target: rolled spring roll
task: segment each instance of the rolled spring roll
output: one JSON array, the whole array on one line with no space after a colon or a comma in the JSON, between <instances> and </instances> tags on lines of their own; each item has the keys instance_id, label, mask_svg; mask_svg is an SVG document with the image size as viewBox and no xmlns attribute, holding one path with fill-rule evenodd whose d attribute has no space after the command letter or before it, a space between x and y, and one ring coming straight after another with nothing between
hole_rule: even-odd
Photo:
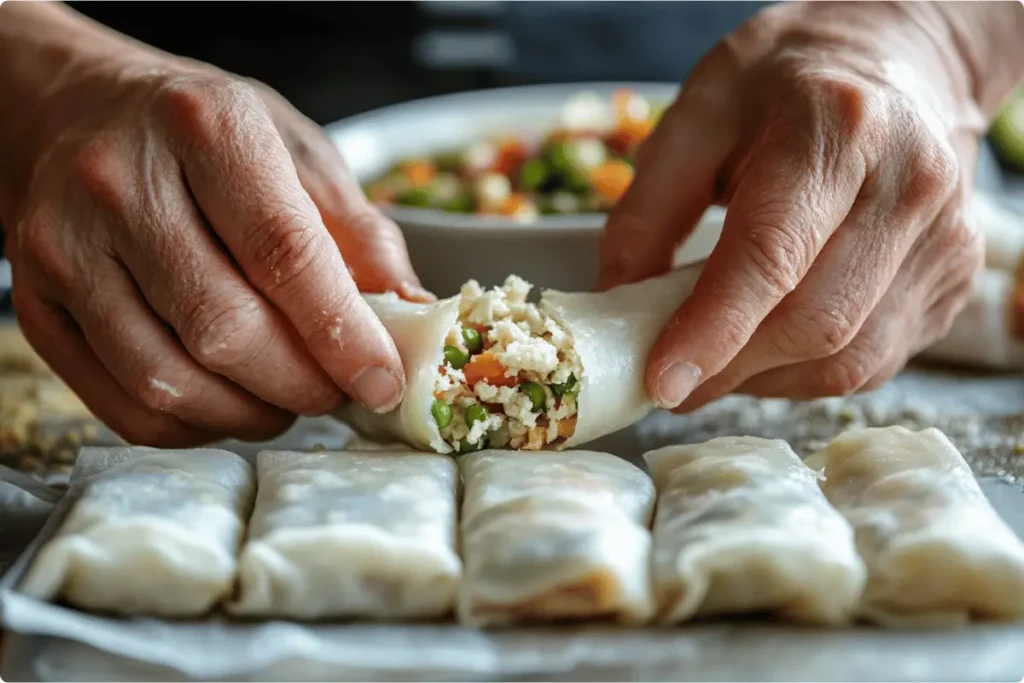
<instances>
[{"instance_id":1,"label":"rolled spring roll","mask_svg":"<svg viewBox=\"0 0 1024 683\"><path fill-rule=\"evenodd\" d=\"M653 508L654 487L647 475L634 466L610 454L580 451L570 452L511 453L489 450L464 456L459 461L465 484L465 498L462 509L461 534L465 573L458 600L458 616L464 625L479 626L572 620L608 620L634 624L648 621L653 609L649 580L650 535L647 528Z\"/></svg>"},{"instance_id":2,"label":"rolled spring roll","mask_svg":"<svg viewBox=\"0 0 1024 683\"><path fill-rule=\"evenodd\" d=\"M1018 287L1019 280L1013 273L987 269L978 273L975 279L975 289L965 309L958 315L946 337L919 353L920 358L952 364L1003 370L1024 370L1024 288Z\"/></svg>"},{"instance_id":3,"label":"rolled spring roll","mask_svg":"<svg viewBox=\"0 0 1024 683\"><path fill-rule=\"evenodd\" d=\"M416 449L449 453L494 448L537 450L560 450L577 446L633 424L654 408L644 386L644 367L649 350L674 311L690 293L702 268L702 262L649 280L600 293L544 292L538 305L527 301L532 286L516 276L510 276L502 287L485 291L474 281L467 282L458 296L433 304L406 303L393 295L369 295L365 297L394 339L405 366L407 385L403 404L390 414L378 415L350 402L336 414L365 436L382 441L399 440Z\"/></svg>"},{"instance_id":4,"label":"rolled spring roll","mask_svg":"<svg viewBox=\"0 0 1024 683\"><path fill-rule=\"evenodd\" d=\"M828 446L808 459L806 464L823 472L822 488L828 500L846 516L855 529L859 551L869 571L860 612L866 617L886 626L962 625L974 617L997 620L1024 618L1024 544L992 508L960 453L943 433L933 427L916 432L898 426L843 433Z\"/></svg>"},{"instance_id":5,"label":"rolled spring roll","mask_svg":"<svg viewBox=\"0 0 1024 683\"><path fill-rule=\"evenodd\" d=\"M455 549L458 482L458 472L453 459L443 455L376 452L323 452L317 453L261 452L258 457L259 490L248 536L240 559L238 599L227 607L236 615L306 619L338 618L415 619L445 616L452 610L462 565Z\"/></svg>"},{"instance_id":6,"label":"rolled spring roll","mask_svg":"<svg viewBox=\"0 0 1024 683\"><path fill-rule=\"evenodd\" d=\"M856 549L851 525L829 505L817 484L815 472L807 468L786 442L752 437L721 437L699 445L671 446L644 454L659 492L654 527L653 582L661 623L676 624L694 617L767 613L793 621L838 625L850 620L858 604L866 573Z\"/></svg>"},{"instance_id":7,"label":"rolled spring roll","mask_svg":"<svg viewBox=\"0 0 1024 683\"><path fill-rule=\"evenodd\" d=\"M62 599L80 608L124 614L166 617L192 617L202 615L231 593L237 569L236 557L255 491L252 467L242 458L226 451L207 449L187 450L115 449L83 449L80 459L86 463L108 459L115 464L81 480L84 489L57 535L42 547L20 589L25 593L43 600Z\"/></svg>"}]
</instances>

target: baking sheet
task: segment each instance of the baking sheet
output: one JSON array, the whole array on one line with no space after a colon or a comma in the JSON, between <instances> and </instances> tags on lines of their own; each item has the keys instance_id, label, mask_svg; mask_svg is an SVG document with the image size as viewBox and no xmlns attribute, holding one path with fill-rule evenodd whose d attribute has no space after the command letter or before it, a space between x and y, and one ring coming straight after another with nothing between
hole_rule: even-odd
<instances>
[{"instance_id":1,"label":"baking sheet","mask_svg":"<svg viewBox=\"0 0 1024 683\"><path fill-rule=\"evenodd\" d=\"M634 679L711 680L949 680L1020 681L1024 675L1024 626L981 626L953 632L885 632L869 627L830 631L755 623L708 623L667 630L623 630L614 628L532 629L485 633L444 625L241 623L218 617L200 622L166 622L148 619L111 619L34 601L13 591L40 544L56 530L77 494L73 486L35 542L0 583L5 635L0 670L4 680L326 680L625 680ZM961 447L1000 514L1024 538L1024 442L1024 384L1020 377L967 375L918 369L904 374L895 382L872 395L799 404L731 397L690 416L655 415L626 432L602 440L594 445L637 462L642 451L672 442L695 442L727 433L785 437L804 456L843 429L865 425L939 426ZM321 421L306 421L275 445L307 449L318 443L334 449L348 436L343 428ZM232 444L230 448L250 457L264 446Z\"/></svg>"}]
</instances>

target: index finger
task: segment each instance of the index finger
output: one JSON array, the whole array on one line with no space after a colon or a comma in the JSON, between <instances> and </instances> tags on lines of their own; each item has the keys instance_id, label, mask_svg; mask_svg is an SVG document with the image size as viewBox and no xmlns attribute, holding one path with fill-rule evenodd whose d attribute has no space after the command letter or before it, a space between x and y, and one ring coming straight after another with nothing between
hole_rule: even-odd
<instances>
[{"instance_id":1,"label":"index finger","mask_svg":"<svg viewBox=\"0 0 1024 683\"><path fill-rule=\"evenodd\" d=\"M404 374L401 361L390 335L360 296L355 283L317 209L301 185L293 163L262 101L250 87L230 81L217 88L184 89L174 95L175 119L192 142L181 156L188 184L205 217L252 284L284 314L307 345L312 355L336 383L359 403L383 413L400 404L404 390Z\"/></svg>"},{"instance_id":2,"label":"index finger","mask_svg":"<svg viewBox=\"0 0 1024 683\"><path fill-rule=\"evenodd\" d=\"M602 290L661 274L671 268L675 248L689 236L709 206L716 200L718 182L727 159L735 145L739 132L738 108L732 103L733 91L719 87L718 47L696 70L637 154L635 178L629 188L610 213L600 238L598 289Z\"/></svg>"},{"instance_id":3,"label":"index finger","mask_svg":"<svg viewBox=\"0 0 1024 683\"><path fill-rule=\"evenodd\" d=\"M706 378L717 374L739 353L765 318L805 276L824 244L849 212L863 181L863 174L857 176L853 157L842 153L834 166L822 160L820 141L811 136L784 136L757 149L750 167L738 185L727 214L722 234L690 297L681 306L655 344L648 359L646 382L651 396L660 407L674 409Z\"/></svg>"}]
</instances>

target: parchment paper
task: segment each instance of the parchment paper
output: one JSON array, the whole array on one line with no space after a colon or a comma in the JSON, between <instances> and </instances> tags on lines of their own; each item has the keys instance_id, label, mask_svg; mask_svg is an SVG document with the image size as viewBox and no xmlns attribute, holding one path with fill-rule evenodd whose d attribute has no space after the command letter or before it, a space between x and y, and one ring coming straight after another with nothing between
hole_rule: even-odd
<instances>
[{"instance_id":1,"label":"parchment paper","mask_svg":"<svg viewBox=\"0 0 1024 683\"><path fill-rule=\"evenodd\" d=\"M601 628L533 629L483 633L441 624L406 625L246 623L215 617L199 623L109 619L31 600L14 590L40 544L55 531L78 494L73 484L44 530L0 584L5 633L0 671L5 680L470 680L501 679L532 680L897 680L1020 681L1024 674L1024 626L979 626L963 631L925 633L886 632L867 627L834 631L789 628L763 623L707 623L666 631ZM846 427L861 425L939 426L961 447L999 513L1024 537L1024 403L1023 379L919 370L905 373L892 384L869 396L796 404L731 397L690 416L654 415L636 427L587 447L614 452L637 463L643 450L674 442L695 442L726 433L784 437L804 456ZM347 436L336 424L305 422L274 445L308 449L319 443L333 449ZM231 448L250 456L264 445Z\"/></svg>"}]
</instances>

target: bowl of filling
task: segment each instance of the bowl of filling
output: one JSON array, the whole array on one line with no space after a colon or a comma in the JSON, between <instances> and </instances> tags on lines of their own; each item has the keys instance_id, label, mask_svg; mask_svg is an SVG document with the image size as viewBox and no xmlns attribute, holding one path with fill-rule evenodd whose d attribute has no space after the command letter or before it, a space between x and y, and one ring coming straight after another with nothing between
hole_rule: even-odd
<instances>
[{"instance_id":1,"label":"bowl of filling","mask_svg":"<svg viewBox=\"0 0 1024 683\"><path fill-rule=\"evenodd\" d=\"M538 287L582 292L593 288L597 277L598 238L607 214L632 182L634 155L678 90L675 84L633 83L597 83L530 86L477 91L413 101L367 113L327 126L327 132L372 201L378 205L402 228L413 264L425 287L442 297L456 294L464 283L474 278L484 287L500 285L513 272ZM725 211L713 207L695 233L676 254L676 263L692 262L707 256L719 236Z\"/></svg>"}]
</instances>

